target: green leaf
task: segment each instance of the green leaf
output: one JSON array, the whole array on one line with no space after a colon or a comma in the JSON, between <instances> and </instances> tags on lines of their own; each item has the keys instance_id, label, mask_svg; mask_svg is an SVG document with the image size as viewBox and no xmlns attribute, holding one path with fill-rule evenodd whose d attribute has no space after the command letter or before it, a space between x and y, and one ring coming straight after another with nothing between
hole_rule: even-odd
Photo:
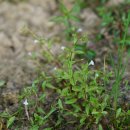
<instances>
[{"instance_id":1,"label":"green leaf","mask_svg":"<svg viewBox=\"0 0 130 130\"><path fill-rule=\"evenodd\" d=\"M77 41L78 43L78 38L76 34L73 34L73 38L74 46L76 46Z\"/></svg>"},{"instance_id":2,"label":"green leaf","mask_svg":"<svg viewBox=\"0 0 130 130\"><path fill-rule=\"evenodd\" d=\"M56 111L56 108L52 108L48 114L42 119L45 120L55 111Z\"/></svg>"},{"instance_id":3,"label":"green leaf","mask_svg":"<svg viewBox=\"0 0 130 130\"><path fill-rule=\"evenodd\" d=\"M78 99L75 98L65 101L66 104L72 104L76 102L77 100Z\"/></svg>"},{"instance_id":4,"label":"green leaf","mask_svg":"<svg viewBox=\"0 0 130 130\"><path fill-rule=\"evenodd\" d=\"M38 100L44 102L46 97L46 94L42 94L42 96L41 94Z\"/></svg>"},{"instance_id":5,"label":"green leaf","mask_svg":"<svg viewBox=\"0 0 130 130\"><path fill-rule=\"evenodd\" d=\"M66 96L70 93L69 92L68 88L64 88L61 93L61 96Z\"/></svg>"},{"instance_id":6,"label":"green leaf","mask_svg":"<svg viewBox=\"0 0 130 130\"><path fill-rule=\"evenodd\" d=\"M103 111L101 112L103 115L107 115L109 113L107 111Z\"/></svg>"},{"instance_id":7,"label":"green leaf","mask_svg":"<svg viewBox=\"0 0 130 130\"><path fill-rule=\"evenodd\" d=\"M68 10L62 2L60 2L60 7L59 5L60 11L64 14L68 14L69 11Z\"/></svg>"},{"instance_id":8,"label":"green leaf","mask_svg":"<svg viewBox=\"0 0 130 130\"><path fill-rule=\"evenodd\" d=\"M5 83L5 81L4 80L0 80L0 87L2 87Z\"/></svg>"},{"instance_id":9,"label":"green leaf","mask_svg":"<svg viewBox=\"0 0 130 130\"><path fill-rule=\"evenodd\" d=\"M80 120L80 124L84 124L84 123L86 119L85 115L84 118L83 116Z\"/></svg>"},{"instance_id":10,"label":"green leaf","mask_svg":"<svg viewBox=\"0 0 130 130\"><path fill-rule=\"evenodd\" d=\"M43 118L42 115L41 117L39 113L39 115L36 113L34 113L34 117L36 122L40 125L44 124L43 123Z\"/></svg>"},{"instance_id":11,"label":"green leaf","mask_svg":"<svg viewBox=\"0 0 130 130\"><path fill-rule=\"evenodd\" d=\"M8 128L13 124L15 120L15 116L12 116L12 118L11 116L7 122L7 128Z\"/></svg>"},{"instance_id":12,"label":"green leaf","mask_svg":"<svg viewBox=\"0 0 130 130\"><path fill-rule=\"evenodd\" d=\"M47 88L54 89L55 89L57 88L52 85L53 84L48 83L46 84Z\"/></svg>"},{"instance_id":13,"label":"green leaf","mask_svg":"<svg viewBox=\"0 0 130 130\"><path fill-rule=\"evenodd\" d=\"M50 128L46 128L43 130L52 130L51 126Z\"/></svg>"},{"instance_id":14,"label":"green leaf","mask_svg":"<svg viewBox=\"0 0 130 130\"><path fill-rule=\"evenodd\" d=\"M78 93L78 98L84 98L84 93L82 91Z\"/></svg>"},{"instance_id":15,"label":"green leaf","mask_svg":"<svg viewBox=\"0 0 130 130\"><path fill-rule=\"evenodd\" d=\"M81 45L77 44L73 47L75 47L75 51L83 51L84 52L86 48L86 45L85 44Z\"/></svg>"},{"instance_id":16,"label":"green leaf","mask_svg":"<svg viewBox=\"0 0 130 130\"><path fill-rule=\"evenodd\" d=\"M61 99L59 99L58 102L59 108L63 109L63 107Z\"/></svg>"},{"instance_id":17,"label":"green leaf","mask_svg":"<svg viewBox=\"0 0 130 130\"><path fill-rule=\"evenodd\" d=\"M79 86L76 86L72 87L72 89L73 91L78 92L82 91L82 87Z\"/></svg>"},{"instance_id":18,"label":"green leaf","mask_svg":"<svg viewBox=\"0 0 130 130\"><path fill-rule=\"evenodd\" d=\"M0 117L9 117L9 113L8 113L4 111L5 112L0 113Z\"/></svg>"},{"instance_id":19,"label":"green leaf","mask_svg":"<svg viewBox=\"0 0 130 130\"><path fill-rule=\"evenodd\" d=\"M99 123L98 130L103 130L101 123L100 125Z\"/></svg>"},{"instance_id":20,"label":"green leaf","mask_svg":"<svg viewBox=\"0 0 130 130\"><path fill-rule=\"evenodd\" d=\"M73 107L75 112L78 113L76 112L82 111L79 105L77 104L72 104Z\"/></svg>"},{"instance_id":21,"label":"green leaf","mask_svg":"<svg viewBox=\"0 0 130 130\"><path fill-rule=\"evenodd\" d=\"M44 108L38 107L37 112L41 114L45 114L44 110L42 109Z\"/></svg>"},{"instance_id":22,"label":"green leaf","mask_svg":"<svg viewBox=\"0 0 130 130\"><path fill-rule=\"evenodd\" d=\"M91 113L94 115L99 115L100 112L94 111Z\"/></svg>"},{"instance_id":23,"label":"green leaf","mask_svg":"<svg viewBox=\"0 0 130 130\"><path fill-rule=\"evenodd\" d=\"M34 125L28 130L39 130L39 126L35 125Z\"/></svg>"},{"instance_id":24,"label":"green leaf","mask_svg":"<svg viewBox=\"0 0 130 130\"><path fill-rule=\"evenodd\" d=\"M51 20L57 23L58 23L64 22L64 17L62 16L55 16L57 17L53 17Z\"/></svg>"},{"instance_id":25,"label":"green leaf","mask_svg":"<svg viewBox=\"0 0 130 130\"><path fill-rule=\"evenodd\" d=\"M93 92L98 89L98 87L92 86L88 89L87 93L88 92Z\"/></svg>"},{"instance_id":26,"label":"green leaf","mask_svg":"<svg viewBox=\"0 0 130 130\"><path fill-rule=\"evenodd\" d=\"M118 118L120 116L121 112L121 108L119 108L118 110L117 108L116 114L116 118Z\"/></svg>"},{"instance_id":27,"label":"green leaf","mask_svg":"<svg viewBox=\"0 0 130 130\"><path fill-rule=\"evenodd\" d=\"M71 32L71 28L69 26L68 18L66 17L64 17L63 22L66 27L67 27L65 31L65 32L68 31L66 32Z\"/></svg>"},{"instance_id":28,"label":"green leaf","mask_svg":"<svg viewBox=\"0 0 130 130\"><path fill-rule=\"evenodd\" d=\"M75 4L71 10L71 12L70 10L71 14L76 14L80 12L80 5L77 3L75 3Z\"/></svg>"},{"instance_id":29,"label":"green leaf","mask_svg":"<svg viewBox=\"0 0 130 130\"><path fill-rule=\"evenodd\" d=\"M130 115L130 110L129 111L128 109L127 114Z\"/></svg>"},{"instance_id":30,"label":"green leaf","mask_svg":"<svg viewBox=\"0 0 130 130\"><path fill-rule=\"evenodd\" d=\"M80 22L79 18L75 16L71 16L70 14L69 18L74 21L76 22Z\"/></svg>"},{"instance_id":31,"label":"green leaf","mask_svg":"<svg viewBox=\"0 0 130 130\"><path fill-rule=\"evenodd\" d=\"M46 87L47 82L45 81L43 81L42 86L43 91Z\"/></svg>"},{"instance_id":32,"label":"green leaf","mask_svg":"<svg viewBox=\"0 0 130 130\"><path fill-rule=\"evenodd\" d=\"M90 60L94 59L96 55L95 51L89 49L89 51L88 49L85 55L85 57L89 59Z\"/></svg>"},{"instance_id":33,"label":"green leaf","mask_svg":"<svg viewBox=\"0 0 130 130\"><path fill-rule=\"evenodd\" d=\"M75 53L78 54L83 54L85 53L81 50L76 50Z\"/></svg>"},{"instance_id":34,"label":"green leaf","mask_svg":"<svg viewBox=\"0 0 130 130\"><path fill-rule=\"evenodd\" d=\"M71 116L74 115L72 116L78 117L79 116L78 113L70 111L67 111L65 114L65 116L69 116L67 115Z\"/></svg>"},{"instance_id":35,"label":"green leaf","mask_svg":"<svg viewBox=\"0 0 130 130\"><path fill-rule=\"evenodd\" d=\"M87 115L88 116L90 112L90 106L91 105L87 104L85 106L85 111Z\"/></svg>"}]
</instances>

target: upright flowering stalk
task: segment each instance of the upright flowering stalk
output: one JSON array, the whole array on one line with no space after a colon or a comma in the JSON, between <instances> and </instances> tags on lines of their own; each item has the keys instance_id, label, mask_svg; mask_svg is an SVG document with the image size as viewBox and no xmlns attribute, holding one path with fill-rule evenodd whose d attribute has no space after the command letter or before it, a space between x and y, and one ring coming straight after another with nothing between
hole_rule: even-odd
<instances>
[{"instance_id":1,"label":"upright flowering stalk","mask_svg":"<svg viewBox=\"0 0 130 130\"><path fill-rule=\"evenodd\" d=\"M29 121L30 119L28 111L28 102L26 98L23 103L25 108L25 112L28 119Z\"/></svg>"}]
</instances>

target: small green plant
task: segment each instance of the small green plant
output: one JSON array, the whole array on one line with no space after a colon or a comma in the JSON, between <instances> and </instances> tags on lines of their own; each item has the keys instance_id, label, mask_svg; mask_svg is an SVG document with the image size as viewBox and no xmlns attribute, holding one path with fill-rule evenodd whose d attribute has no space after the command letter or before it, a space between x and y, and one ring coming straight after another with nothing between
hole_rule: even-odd
<instances>
[{"instance_id":1,"label":"small green plant","mask_svg":"<svg viewBox=\"0 0 130 130\"><path fill-rule=\"evenodd\" d=\"M65 27L65 31L66 37L68 40L72 40L73 34L77 35L78 41L79 42L76 46L75 44L75 49L77 52L82 51L82 53L78 54L77 53L77 57L82 58L80 59L84 58L90 60L94 59L94 58L96 55L95 51L92 51L94 50L88 48L86 42L87 37L86 35L82 36L82 38L79 36L78 35L79 32L83 30L80 28L78 28L74 27L73 22L79 22L79 18L76 16L80 11L83 3L84 5L85 3L85 2L77 0L76 1L74 5L71 10L68 10L66 6L61 2L60 1L59 7L61 14L61 16L54 17L53 20L58 23L63 23Z\"/></svg>"},{"instance_id":2,"label":"small green plant","mask_svg":"<svg viewBox=\"0 0 130 130\"><path fill-rule=\"evenodd\" d=\"M36 98L34 102L29 100L30 104L29 106L31 109L34 105L35 106L33 114L30 119L32 126L30 130L34 129L32 128L38 129L42 126L44 126L49 123L50 125L44 128L52 129L51 128L59 129L62 128L67 125L71 125L77 123L78 123L77 128L78 129L85 127L86 129L91 128L95 124L101 128L102 127L100 123L102 117L108 114L106 110L105 109L107 108L108 104L109 96L105 93L103 92L105 91L103 86L99 83L98 84L99 76L99 75L103 75L99 71L91 69L94 64L93 60L89 63L87 62L83 64L78 64L80 61L75 59L76 54L83 53L82 51L76 50L74 49L78 42L78 39L75 34L74 37L73 42L74 44L72 48L67 48L65 49L66 53L65 54L67 55L63 55L64 59L60 62L63 64L63 67L57 69L52 76L48 76L44 74L43 73L42 77L44 80L42 84L43 85L38 87L38 86L40 79L35 81L31 87L25 89L23 94L21 98L23 99L27 98L29 99L34 94ZM53 96L56 92L56 96L47 110L43 109L48 99L47 100L47 91L53 91L52 97ZM88 122L90 122L86 125L84 125ZM41 92L38 90L42 90ZM39 104L40 106L37 105Z\"/></svg>"},{"instance_id":3,"label":"small green plant","mask_svg":"<svg viewBox=\"0 0 130 130\"><path fill-rule=\"evenodd\" d=\"M115 71L109 72L104 68L104 71L95 69L96 63L94 62L95 52L94 52L86 47L88 40L86 36L79 36L76 31L72 24L71 20L77 21L75 14L79 12L79 5L75 4L73 8L69 10L60 2L60 11L62 12L62 16L55 19L56 21L63 22L66 27L66 31L67 37L71 38L72 45L68 47L62 47L63 53L62 53L56 57L51 53L52 41L41 37L39 37L29 30L26 30L27 34L31 34L35 38L35 42L40 43L41 47L44 45L48 45L43 50L44 57L47 61L48 64L55 65L54 69L40 73L39 77L34 81L31 86L24 88L19 98L20 99L18 111L16 113L10 114L6 111L7 112L0 113L0 117L1 117L7 120L7 128L13 129L13 124L16 123L18 124L15 130L20 129L24 126L26 126L28 130L60 130L64 129L87 130L91 129L104 130L126 130L130 129L129 123L130 121L130 112L129 107L119 106L118 100L120 95L120 88L123 75L125 70L125 66L123 64L123 53L124 47L127 41L126 39L130 17L130 12L128 18L124 17L124 24L125 28L124 32L124 36L120 43L120 47L118 53L118 61L116 62L112 59L113 69ZM108 12L107 19L105 19L105 15L101 13L103 17L103 26L109 26L113 20L112 14ZM111 91L107 90L107 86L109 86L111 78L114 78L115 81L112 87ZM0 88L6 83L3 81L0 82ZM99 2L104 2L107 0L102 0ZM0 126L1 128L1 121Z\"/></svg>"},{"instance_id":4,"label":"small green plant","mask_svg":"<svg viewBox=\"0 0 130 130\"><path fill-rule=\"evenodd\" d=\"M84 52L81 50L75 50L75 46L78 45L78 39L77 35L73 35L73 48L65 48L65 52L60 57L60 62L61 66L57 66L53 73L50 75L43 73L41 75L37 80L35 80L31 87L26 88L22 94L21 99L28 99L28 109L25 109L28 111L28 115L26 111L25 115L29 122L30 126L30 130L37 130L42 128L51 130L56 129L63 129L64 127L71 126L75 125L75 128L79 130L83 128L87 130L87 129L95 127L99 129L121 129L125 128L123 124L128 124L129 116L129 110L125 111L122 107L110 107L114 104L111 103L109 92L106 89L106 83L110 76L111 78L111 74L104 73L100 71L93 68L94 64L94 61L83 61L76 58L76 54L81 54ZM109 120L106 122L102 121L104 120ZM114 90L115 94L118 91Z\"/></svg>"},{"instance_id":5,"label":"small green plant","mask_svg":"<svg viewBox=\"0 0 130 130\"><path fill-rule=\"evenodd\" d=\"M61 115L65 118L70 118L70 124L73 123L78 123L79 125L78 129L80 129L88 122L89 122L85 127L87 129L93 126L94 122L95 123L98 125L100 122L101 117L105 116L108 113L104 110L107 106L108 96L107 97L104 93L103 95L103 87L98 84L97 81L97 77L95 77L96 73L98 73L98 72L90 70L89 70L91 66L87 63L86 63L83 65L82 65L77 69L74 68L74 65L76 65L76 61L74 61L73 57L75 53L74 54L74 50L69 50L70 54L68 58L69 59L66 59L62 70L59 70L59 72L57 74L59 81L58 81L61 88L59 87L57 90L58 94L59 92L60 97L58 100L58 106L59 110L62 114ZM75 117L75 120L72 118ZM93 61L92 64L93 66ZM67 71L62 71L65 70ZM61 81L61 86L60 84ZM102 92L102 97L101 95Z\"/></svg>"},{"instance_id":6,"label":"small green plant","mask_svg":"<svg viewBox=\"0 0 130 130\"><path fill-rule=\"evenodd\" d=\"M125 71L125 67L127 66L123 65L123 57L124 51L126 44L126 38L128 30L128 28L130 21L130 15L128 12L128 18L125 18L124 24L125 28L124 32L124 36L121 41L121 45L119 46L118 53L118 60L116 64L114 61L115 60L111 60L114 62L112 62L113 64L112 63L113 66L115 78L115 81L112 88L112 95L114 98L114 106L115 110L117 108L117 104L118 98L120 94L120 88L122 79Z\"/></svg>"},{"instance_id":7,"label":"small green plant","mask_svg":"<svg viewBox=\"0 0 130 130\"><path fill-rule=\"evenodd\" d=\"M66 28L65 27L65 32L67 39L71 39L73 32L74 34L75 29L72 24L72 21L79 22L79 20L76 15L77 14L80 12L80 7L78 3L79 2L75 2L75 3L72 9L70 10L68 10L66 6L61 2L60 1L59 7L61 14L61 16L55 17L52 19L57 23L63 23Z\"/></svg>"},{"instance_id":8,"label":"small green plant","mask_svg":"<svg viewBox=\"0 0 130 130\"><path fill-rule=\"evenodd\" d=\"M112 15L112 12L109 11L109 13L107 9L103 7L100 7L96 10L98 10L99 15L102 19L101 26L106 26L110 25L113 21L114 19Z\"/></svg>"}]
</instances>

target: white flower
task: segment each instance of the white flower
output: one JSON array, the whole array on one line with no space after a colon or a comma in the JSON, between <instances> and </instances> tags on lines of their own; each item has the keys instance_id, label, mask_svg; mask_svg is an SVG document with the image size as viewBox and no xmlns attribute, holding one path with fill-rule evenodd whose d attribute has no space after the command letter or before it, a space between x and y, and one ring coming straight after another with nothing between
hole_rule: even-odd
<instances>
[{"instance_id":1,"label":"white flower","mask_svg":"<svg viewBox=\"0 0 130 130\"><path fill-rule=\"evenodd\" d=\"M82 28L78 28L77 32L80 33L83 31Z\"/></svg>"},{"instance_id":2,"label":"white flower","mask_svg":"<svg viewBox=\"0 0 130 130\"><path fill-rule=\"evenodd\" d=\"M39 42L36 38L34 41L35 45L36 44Z\"/></svg>"},{"instance_id":3,"label":"white flower","mask_svg":"<svg viewBox=\"0 0 130 130\"><path fill-rule=\"evenodd\" d=\"M57 67L54 67L53 70L57 70Z\"/></svg>"},{"instance_id":4,"label":"white flower","mask_svg":"<svg viewBox=\"0 0 130 130\"><path fill-rule=\"evenodd\" d=\"M100 76L99 75L97 72L95 75L96 78Z\"/></svg>"},{"instance_id":5,"label":"white flower","mask_svg":"<svg viewBox=\"0 0 130 130\"><path fill-rule=\"evenodd\" d=\"M26 107L28 104L28 102L26 98L23 103Z\"/></svg>"},{"instance_id":6,"label":"white flower","mask_svg":"<svg viewBox=\"0 0 130 130\"><path fill-rule=\"evenodd\" d=\"M64 50L65 48L65 46L61 46L61 50Z\"/></svg>"},{"instance_id":7,"label":"white flower","mask_svg":"<svg viewBox=\"0 0 130 130\"><path fill-rule=\"evenodd\" d=\"M27 53L29 54L27 55L32 56L32 53L30 52Z\"/></svg>"},{"instance_id":8,"label":"white flower","mask_svg":"<svg viewBox=\"0 0 130 130\"><path fill-rule=\"evenodd\" d=\"M89 64L90 65L94 66L92 65L94 65L94 61L92 59Z\"/></svg>"}]
</instances>

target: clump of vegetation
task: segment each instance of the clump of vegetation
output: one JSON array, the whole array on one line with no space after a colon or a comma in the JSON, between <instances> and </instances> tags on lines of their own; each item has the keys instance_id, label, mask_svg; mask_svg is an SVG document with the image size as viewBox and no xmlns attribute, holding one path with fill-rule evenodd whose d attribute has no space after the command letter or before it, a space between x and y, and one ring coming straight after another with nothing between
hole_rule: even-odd
<instances>
[{"instance_id":1,"label":"clump of vegetation","mask_svg":"<svg viewBox=\"0 0 130 130\"><path fill-rule=\"evenodd\" d=\"M94 60L95 54L94 50L90 50L83 44L79 44L82 43L88 42L88 38L85 36L79 36L75 28L71 24L70 20L78 20L72 12L79 12L78 4L74 6L71 11L68 11L65 6L61 3L61 10L64 15L55 19L57 21L63 22L66 27L66 31L67 37L71 37L72 47L66 47L62 46L61 48L63 52L60 56L57 57L56 65L50 74L46 72L41 72L40 76L33 82L32 86L25 88L22 93L20 97L21 105L19 105L19 110L15 113L11 115L8 113L2 113L1 116L7 118L7 127L10 129L15 121L20 129L23 125L27 125L29 130L41 130L39 129L48 130L62 130L64 129L87 130L91 129L96 130L126 130L130 129L130 113L129 106L122 106L119 104L120 90L121 83L125 69L123 62L123 54L125 46L127 39L127 34L128 28L130 21L130 13L125 16L125 20L123 22L125 28L123 34L123 38L119 40L123 43L119 46L118 61L116 62L112 59L113 71L96 69L96 64ZM102 26L108 26L113 20L111 13L104 16L103 12L100 12L103 19ZM55 62L55 58L49 50L49 47L44 53L48 59L49 63ZM38 42L44 44L49 44L50 46L51 41L40 38L34 35ZM110 85L111 78L114 78L114 83L111 90L106 87Z\"/></svg>"}]
</instances>

